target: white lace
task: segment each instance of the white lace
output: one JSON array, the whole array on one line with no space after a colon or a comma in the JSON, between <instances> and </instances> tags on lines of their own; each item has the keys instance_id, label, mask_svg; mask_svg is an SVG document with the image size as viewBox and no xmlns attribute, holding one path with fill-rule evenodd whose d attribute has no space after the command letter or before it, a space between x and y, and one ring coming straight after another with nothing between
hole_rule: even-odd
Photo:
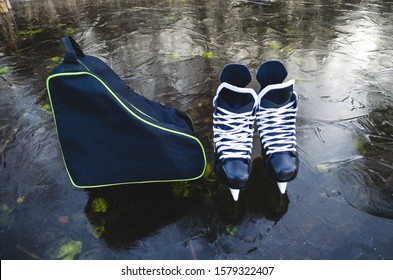
<instances>
[{"instance_id":1,"label":"white lace","mask_svg":"<svg viewBox=\"0 0 393 280\"><path fill-rule=\"evenodd\" d=\"M277 152L290 151L296 151L296 118L297 106L295 106L295 100L282 107L276 108L267 108L259 107L259 108L256 114L257 125L262 145L267 155ZM295 95L297 99L296 92Z\"/></svg>"},{"instance_id":2,"label":"white lace","mask_svg":"<svg viewBox=\"0 0 393 280\"><path fill-rule=\"evenodd\" d=\"M238 158L251 159L251 150L253 145L252 141L253 131L253 123L255 119L255 116L253 111L242 113L234 113L217 106L216 111L213 115L213 123L214 141L217 153L221 153L220 159L229 158ZM226 129L221 129L216 125L224 125Z\"/></svg>"}]
</instances>

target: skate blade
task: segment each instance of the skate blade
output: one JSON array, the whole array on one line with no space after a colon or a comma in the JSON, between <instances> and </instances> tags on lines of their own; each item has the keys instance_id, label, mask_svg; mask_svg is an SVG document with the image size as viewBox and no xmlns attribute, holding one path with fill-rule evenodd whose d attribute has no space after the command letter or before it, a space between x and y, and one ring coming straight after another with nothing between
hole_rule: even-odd
<instances>
[{"instance_id":1,"label":"skate blade","mask_svg":"<svg viewBox=\"0 0 393 280\"><path fill-rule=\"evenodd\" d=\"M281 193L284 194L286 191L287 186L287 182L277 182L277 184Z\"/></svg>"},{"instance_id":2,"label":"skate blade","mask_svg":"<svg viewBox=\"0 0 393 280\"><path fill-rule=\"evenodd\" d=\"M240 190L238 189L233 189L229 188L229 189L234 200L234 201L238 201L239 196L240 192Z\"/></svg>"}]
</instances>

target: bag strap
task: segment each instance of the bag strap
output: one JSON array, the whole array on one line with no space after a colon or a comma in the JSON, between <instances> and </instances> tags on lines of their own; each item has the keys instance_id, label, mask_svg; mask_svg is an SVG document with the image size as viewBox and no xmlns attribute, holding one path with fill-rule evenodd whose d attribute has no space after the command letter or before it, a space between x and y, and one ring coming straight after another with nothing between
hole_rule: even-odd
<instances>
[{"instance_id":1,"label":"bag strap","mask_svg":"<svg viewBox=\"0 0 393 280\"><path fill-rule=\"evenodd\" d=\"M79 45L76 42L71 36L66 36L61 38L61 42L62 42L64 47L66 51L66 54L64 60L65 63L78 63L78 62L77 58L85 56Z\"/></svg>"}]
</instances>

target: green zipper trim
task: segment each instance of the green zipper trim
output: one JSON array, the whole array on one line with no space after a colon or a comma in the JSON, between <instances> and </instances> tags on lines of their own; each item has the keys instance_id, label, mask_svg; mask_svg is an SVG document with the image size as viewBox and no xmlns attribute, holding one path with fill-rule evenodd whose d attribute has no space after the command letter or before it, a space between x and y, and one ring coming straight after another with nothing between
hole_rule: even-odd
<instances>
[{"instance_id":1,"label":"green zipper trim","mask_svg":"<svg viewBox=\"0 0 393 280\"><path fill-rule=\"evenodd\" d=\"M53 109L53 115L57 133L58 133L56 119L52 102L49 84L51 79L56 77L69 76L88 75L94 78L99 81L123 108L127 110L127 112L140 121L144 123L157 129L176 134L193 139L200 145L203 156L204 162L204 166L203 170L201 174L193 178L176 179L160 180L151 180L132 182L124 182L98 185L86 186L77 185L72 178L67 166L62 149L60 144L63 161L68 175L73 186L80 188L91 188L111 186L131 184L157 183L166 182L177 182L194 180L198 179L202 177L205 171L207 164L206 155L202 144L199 139L191 135L181 132L169 129L150 122L142 118L135 113L122 102L119 98L109 87L105 82L95 75L89 72L71 72L67 73L59 73L51 75L47 78L46 83L50 104ZM142 111L127 101L135 110L144 115L154 120L155 119Z\"/></svg>"},{"instance_id":2,"label":"green zipper trim","mask_svg":"<svg viewBox=\"0 0 393 280\"><path fill-rule=\"evenodd\" d=\"M158 120L153 117L142 111L138 108L132 104L127 100L125 100L130 106L141 114L155 121L159 122Z\"/></svg>"},{"instance_id":3,"label":"green zipper trim","mask_svg":"<svg viewBox=\"0 0 393 280\"><path fill-rule=\"evenodd\" d=\"M124 100L137 111L142 114L156 121L158 121L158 120L147 114L136 107L127 100ZM92 72L81 60L77 59L77 60L88 72L86 73L89 73L98 78L99 79L98 77L93 74L92 73ZM106 85L105 83L101 81L103 83Z\"/></svg>"}]
</instances>

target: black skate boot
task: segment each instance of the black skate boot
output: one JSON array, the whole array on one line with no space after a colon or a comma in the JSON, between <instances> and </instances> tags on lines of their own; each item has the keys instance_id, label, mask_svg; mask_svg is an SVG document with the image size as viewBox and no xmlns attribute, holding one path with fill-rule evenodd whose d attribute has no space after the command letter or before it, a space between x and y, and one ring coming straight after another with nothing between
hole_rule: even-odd
<instances>
[{"instance_id":1,"label":"black skate boot","mask_svg":"<svg viewBox=\"0 0 393 280\"><path fill-rule=\"evenodd\" d=\"M261 86L258 98L259 103L256 115L256 121L260 137L265 164L268 173L278 184L280 190L283 195L286 191L287 182L296 178L298 172L299 164L296 139L296 125L297 103L298 96L294 90L294 80L284 81L287 76L287 71L282 63L278 61L268 61L260 65L257 74L257 79Z\"/></svg>"},{"instance_id":2,"label":"black skate boot","mask_svg":"<svg viewBox=\"0 0 393 280\"><path fill-rule=\"evenodd\" d=\"M245 65L237 64L228 64L223 69L220 75L220 85L213 100L214 111L213 116L214 150L215 156L215 171L219 180L229 188L234 200L237 201L239 196L240 190L246 186L251 167L251 161L252 139L254 129L255 113L257 105L257 96L254 90L250 88L244 88L251 82L251 75L248 69Z\"/></svg>"}]
</instances>

